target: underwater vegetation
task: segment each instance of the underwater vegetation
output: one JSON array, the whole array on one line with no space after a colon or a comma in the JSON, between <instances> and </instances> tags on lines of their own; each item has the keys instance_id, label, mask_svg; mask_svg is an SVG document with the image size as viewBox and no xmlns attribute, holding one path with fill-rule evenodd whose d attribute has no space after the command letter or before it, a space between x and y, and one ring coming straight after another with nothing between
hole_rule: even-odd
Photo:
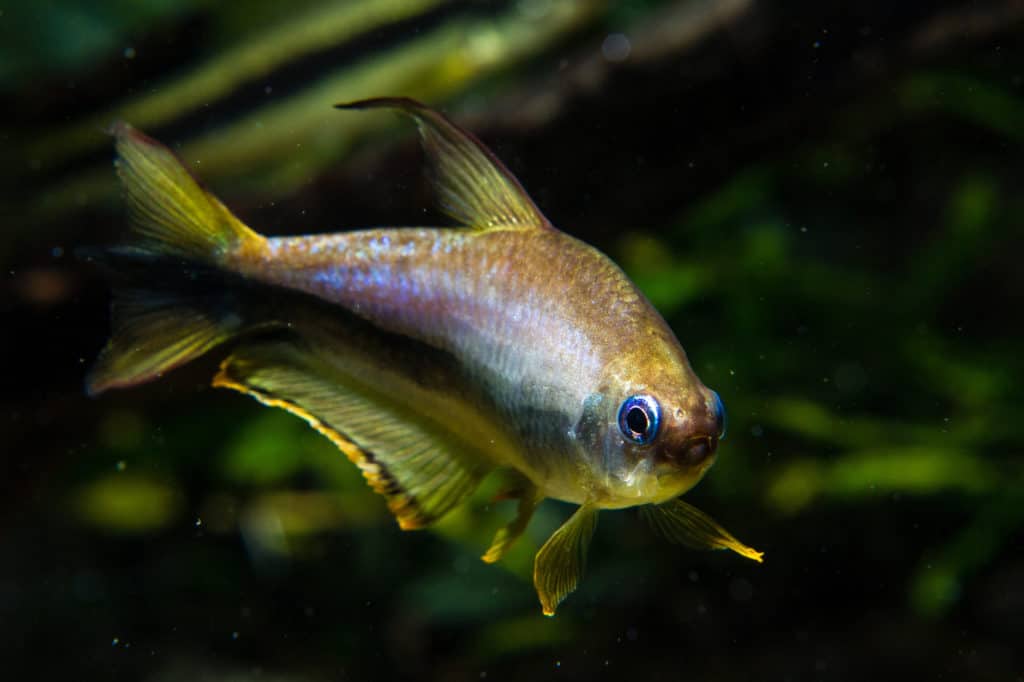
<instances>
[{"instance_id":1,"label":"underwater vegetation","mask_svg":"<svg viewBox=\"0 0 1024 682\"><path fill-rule=\"evenodd\" d=\"M522 679L813 679L914 678L1011 679L1020 674L1019 633L1024 631L1024 390L1021 342L1024 106L1024 13L1016 2L862 4L727 2L301 2L292 3L26 3L4 8L0 92L4 102L1 249L7 373L1 429L5 485L0 595L3 661L33 678L162 679ZM80 246L114 243L125 235L107 127L121 117L163 140L244 221L266 235L300 235L363 226L452 224L433 210L418 142L398 117L345 114L331 104L380 94L417 97L471 129L507 163L554 225L608 254L650 300L685 347L695 372L729 407L729 430L712 471L686 498L766 553L764 565L665 544L637 513L605 514L594 535L586 579L553 620L541 617L530 589L534 555L571 509L548 500L502 562L486 567L478 556L516 509L493 479L430 531L402 534L352 464L300 420L206 387L220 357L186 366L150 385L92 400L82 393L86 371L108 333L107 290L98 274L72 257Z\"/></svg>"}]
</instances>

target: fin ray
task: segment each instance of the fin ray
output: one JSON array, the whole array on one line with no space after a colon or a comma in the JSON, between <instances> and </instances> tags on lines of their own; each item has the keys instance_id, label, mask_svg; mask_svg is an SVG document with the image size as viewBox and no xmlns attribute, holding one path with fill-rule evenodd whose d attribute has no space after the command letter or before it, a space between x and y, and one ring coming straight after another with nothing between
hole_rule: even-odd
<instances>
[{"instance_id":1,"label":"fin ray","mask_svg":"<svg viewBox=\"0 0 1024 682\"><path fill-rule=\"evenodd\" d=\"M136 243L93 254L85 253L86 258L106 267L115 287L111 312L113 332L86 380L86 392L95 395L110 388L130 386L150 380L209 351L241 330L239 315L226 307L231 297L221 287L226 272L218 269L220 258L227 251L243 244L258 246L264 241L230 213L219 201L201 187L169 149L121 121L112 127L118 157L115 164L122 186ZM204 292L199 291L202 281L212 285Z\"/></svg>"},{"instance_id":2,"label":"fin ray","mask_svg":"<svg viewBox=\"0 0 1024 682\"><path fill-rule=\"evenodd\" d=\"M430 524L470 495L486 472L487 466L463 455L457 442L437 426L402 409L368 387L359 385L323 356L330 351L305 348L291 342L252 342L238 348L222 364L213 385L245 393L270 406L282 408L304 419L333 442L360 468L371 487L386 498L389 507L403 529L419 528Z\"/></svg>"},{"instance_id":3,"label":"fin ray","mask_svg":"<svg viewBox=\"0 0 1024 682\"><path fill-rule=\"evenodd\" d=\"M112 333L86 378L86 392L94 396L112 388L128 387L150 380L203 354L225 341L241 329L241 319L229 311L218 309L216 296L201 300L140 289L122 289L115 292L111 307Z\"/></svg>"},{"instance_id":4,"label":"fin ray","mask_svg":"<svg viewBox=\"0 0 1024 682\"><path fill-rule=\"evenodd\" d=\"M486 563L495 563L501 560L518 538L522 535L529 523L536 508L543 498L538 489L531 483L527 482L525 489L509 494L519 498L516 516L507 524L497 531L488 549L481 558Z\"/></svg>"},{"instance_id":5,"label":"fin ray","mask_svg":"<svg viewBox=\"0 0 1024 682\"><path fill-rule=\"evenodd\" d=\"M442 210L463 225L479 229L504 228L548 228L552 227L515 177L494 154L473 135L458 126L443 115L413 100L405 98L377 98L335 105L339 109L392 108L414 118L431 167L433 184L438 194Z\"/></svg>"},{"instance_id":6,"label":"fin ray","mask_svg":"<svg viewBox=\"0 0 1024 682\"><path fill-rule=\"evenodd\" d=\"M583 505L559 528L558 528L536 554L534 566L534 582L544 615L553 616L558 605L567 596L575 590L583 576L589 544L596 527L598 511L595 507Z\"/></svg>"},{"instance_id":7,"label":"fin ray","mask_svg":"<svg viewBox=\"0 0 1024 682\"><path fill-rule=\"evenodd\" d=\"M118 155L115 166L121 181L133 228L145 247L155 252L203 262L216 262L220 255L244 242L262 242L262 238L239 221L218 199L201 187L181 162L168 148L123 122L117 122L112 128Z\"/></svg>"},{"instance_id":8,"label":"fin ray","mask_svg":"<svg viewBox=\"0 0 1024 682\"><path fill-rule=\"evenodd\" d=\"M762 563L763 554L741 542L708 515L680 499L677 498L661 504L641 506L641 511L651 525L669 541L696 549L729 549L747 558Z\"/></svg>"}]
</instances>

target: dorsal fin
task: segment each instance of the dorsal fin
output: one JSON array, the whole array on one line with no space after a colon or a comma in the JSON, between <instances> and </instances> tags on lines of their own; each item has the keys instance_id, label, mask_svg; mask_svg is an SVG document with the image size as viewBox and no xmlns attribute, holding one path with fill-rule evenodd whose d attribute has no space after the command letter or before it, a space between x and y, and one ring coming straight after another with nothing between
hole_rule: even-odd
<instances>
[{"instance_id":1,"label":"dorsal fin","mask_svg":"<svg viewBox=\"0 0 1024 682\"><path fill-rule=\"evenodd\" d=\"M411 117L416 121L423 146L431 166L433 183L443 211L463 225L477 229L510 228L542 229L552 227L515 177L493 153L470 133L462 129L442 114L408 98L376 98L334 105L340 109L359 109L388 108L397 110Z\"/></svg>"}]
</instances>

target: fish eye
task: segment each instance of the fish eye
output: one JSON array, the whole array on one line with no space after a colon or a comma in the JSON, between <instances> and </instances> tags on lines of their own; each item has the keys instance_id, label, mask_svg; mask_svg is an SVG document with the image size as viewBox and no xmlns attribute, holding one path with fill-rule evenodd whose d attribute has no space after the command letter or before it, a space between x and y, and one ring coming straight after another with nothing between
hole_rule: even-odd
<instances>
[{"instance_id":1,"label":"fish eye","mask_svg":"<svg viewBox=\"0 0 1024 682\"><path fill-rule=\"evenodd\" d=\"M653 397L641 394L628 397L621 405L618 414L618 420L620 431L628 440L641 445L645 445L651 442L657 434L660 422L660 405Z\"/></svg>"}]
</instances>

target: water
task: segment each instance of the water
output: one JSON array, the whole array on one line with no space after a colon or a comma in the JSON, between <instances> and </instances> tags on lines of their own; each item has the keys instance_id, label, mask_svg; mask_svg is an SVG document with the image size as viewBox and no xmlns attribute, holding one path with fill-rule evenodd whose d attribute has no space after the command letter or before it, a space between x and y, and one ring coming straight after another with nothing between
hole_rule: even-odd
<instances>
[{"instance_id":1,"label":"water","mask_svg":"<svg viewBox=\"0 0 1024 682\"><path fill-rule=\"evenodd\" d=\"M1018 637L1024 629L1021 319L1020 249L1024 55L1019 12L1010 4L861 3L856 9L749 2L516 3L321 3L211 7L208 3L156 3L143 10L65 2L6 9L0 18L18 39L3 42L4 150L2 262L6 373L1 422L4 493L0 555L0 655L8 668L30 679L484 679L1015 679L1022 671ZM477 559L514 504L491 501L493 484L432 532L401 533L354 468L331 444L294 418L208 387L216 356L174 372L158 383L89 400L82 393L83 374L106 337L108 293L98 273L73 258L76 248L115 241L124 226L103 128L120 115L172 146L239 215L262 232L287 235L374 225L443 223L421 178L421 158L408 129L389 117L345 116L330 108L337 101L387 94L425 98L479 134L512 168L553 223L601 248L621 264L671 323L703 380L722 395L732 426L716 466L688 498L765 554L765 564L667 545L631 511L601 514L585 580L552 619L542 617L530 582L533 552L571 509L547 501L507 560L490 567Z\"/></svg>"}]
</instances>

